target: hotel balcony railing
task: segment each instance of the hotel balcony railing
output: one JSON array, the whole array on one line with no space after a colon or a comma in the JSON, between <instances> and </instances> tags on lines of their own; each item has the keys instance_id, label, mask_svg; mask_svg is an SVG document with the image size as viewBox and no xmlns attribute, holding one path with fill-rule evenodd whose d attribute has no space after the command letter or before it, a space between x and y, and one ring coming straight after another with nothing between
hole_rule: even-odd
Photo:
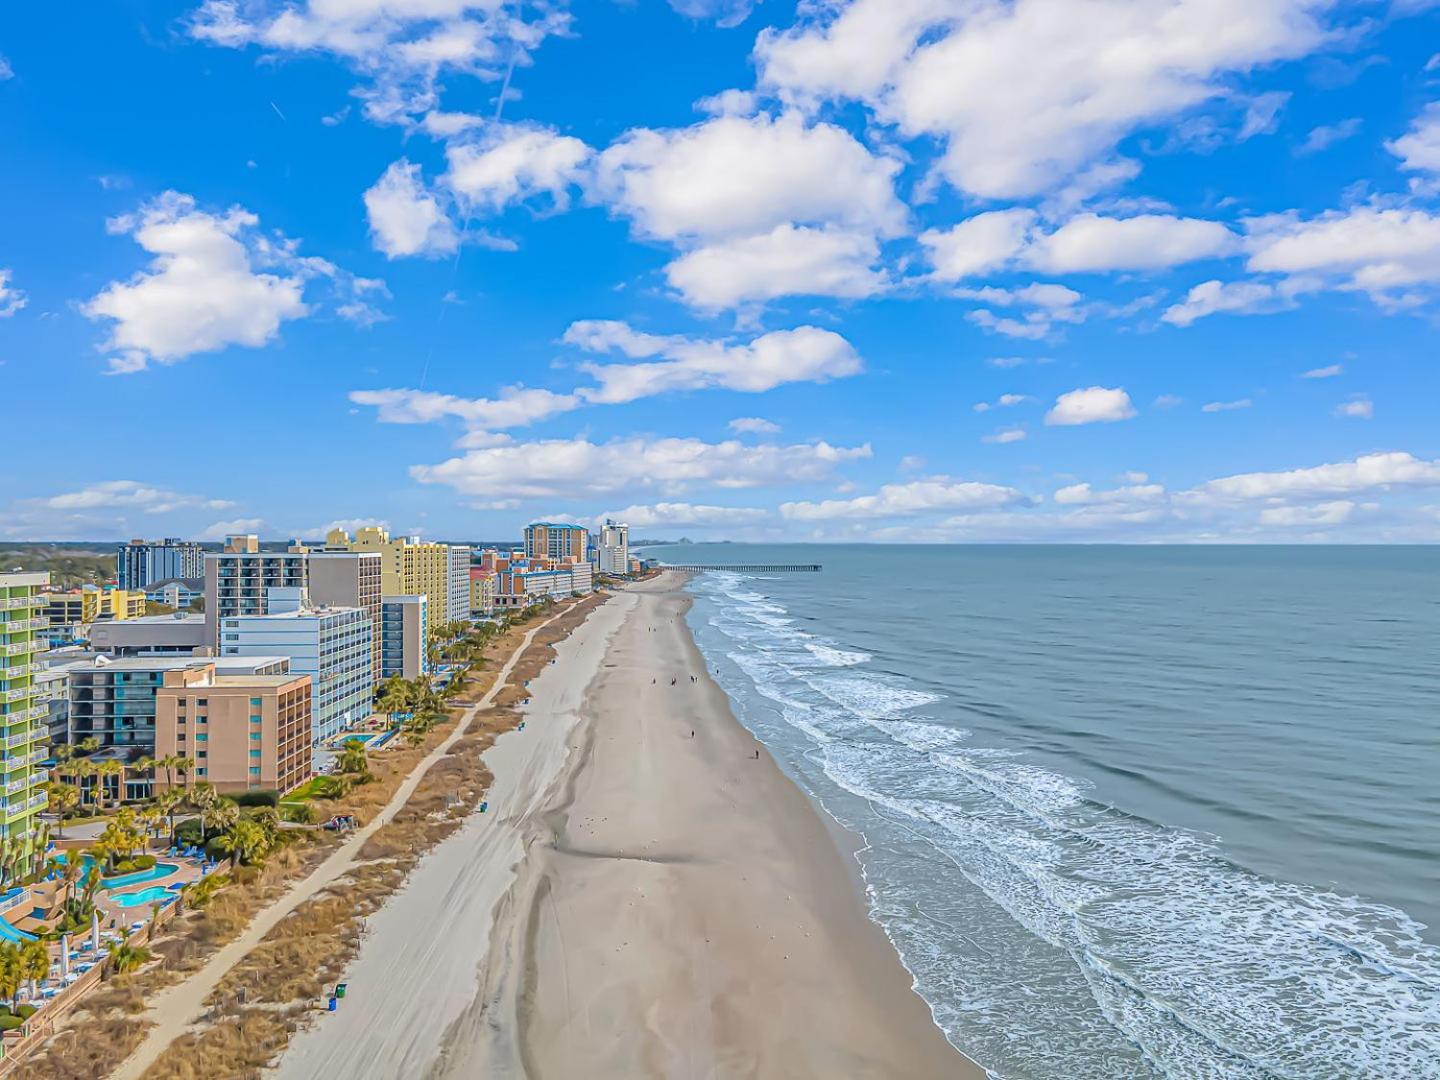
<instances>
[{"instance_id":1,"label":"hotel balcony railing","mask_svg":"<svg viewBox=\"0 0 1440 1080\"><path fill-rule=\"evenodd\" d=\"M5 666L0 666L0 686L11 681L39 673L44 670L43 665L22 663Z\"/></svg>"},{"instance_id":2,"label":"hotel balcony railing","mask_svg":"<svg viewBox=\"0 0 1440 1080\"><path fill-rule=\"evenodd\" d=\"M25 752L10 755L0 760L0 770L12 772L16 770L34 765L46 759L50 752L49 747L41 745Z\"/></svg>"},{"instance_id":3,"label":"hotel balcony railing","mask_svg":"<svg viewBox=\"0 0 1440 1080\"><path fill-rule=\"evenodd\" d=\"M31 641L20 641L0 646L0 655L11 656L44 651L43 643Z\"/></svg>"},{"instance_id":4,"label":"hotel balcony railing","mask_svg":"<svg viewBox=\"0 0 1440 1080\"><path fill-rule=\"evenodd\" d=\"M0 610L20 609L44 606L48 602L43 596L33 595L4 599L0 599Z\"/></svg>"},{"instance_id":5,"label":"hotel balcony railing","mask_svg":"<svg viewBox=\"0 0 1440 1080\"><path fill-rule=\"evenodd\" d=\"M16 793L30 787L42 784L48 779L48 772L44 770L36 770L18 776L4 784L4 790L7 795Z\"/></svg>"},{"instance_id":6,"label":"hotel balcony railing","mask_svg":"<svg viewBox=\"0 0 1440 1080\"><path fill-rule=\"evenodd\" d=\"M49 735L46 730L38 728L31 729L7 736L5 742L6 748L28 745L45 738Z\"/></svg>"},{"instance_id":7,"label":"hotel balcony railing","mask_svg":"<svg viewBox=\"0 0 1440 1080\"><path fill-rule=\"evenodd\" d=\"M44 629L49 627L49 619L42 617L35 617L27 619L13 619L6 621L0 621L0 635L6 635L33 629Z\"/></svg>"},{"instance_id":8,"label":"hotel balcony railing","mask_svg":"<svg viewBox=\"0 0 1440 1080\"><path fill-rule=\"evenodd\" d=\"M49 798L43 793L26 799L20 800L5 799L3 803L3 819L6 824L27 813L33 812L42 808L47 804Z\"/></svg>"}]
</instances>

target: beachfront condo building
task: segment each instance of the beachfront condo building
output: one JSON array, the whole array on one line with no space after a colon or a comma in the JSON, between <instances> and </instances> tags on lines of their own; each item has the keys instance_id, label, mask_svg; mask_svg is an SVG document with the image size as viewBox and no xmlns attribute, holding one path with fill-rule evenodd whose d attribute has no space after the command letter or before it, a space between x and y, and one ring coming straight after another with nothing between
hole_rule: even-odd
<instances>
[{"instance_id":1,"label":"beachfront condo building","mask_svg":"<svg viewBox=\"0 0 1440 1080\"><path fill-rule=\"evenodd\" d=\"M618 523L607 519L601 527L596 544L597 566L600 573L618 576L628 575L630 571L630 561L628 536L629 528L628 524Z\"/></svg>"},{"instance_id":2,"label":"beachfront condo building","mask_svg":"<svg viewBox=\"0 0 1440 1080\"><path fill-rule=\"evenodd\" d=\"M496 571L479 566L473 566L470 570L470 607L473 615L487 617L493 614L495 607Z\"/></svg>"},{"instance_id":3,"label":"beachfront condo building","mask_svg":"<svg viewBox=\"0 0 1440 1080\"><path fill-rule=\"evenodd\" d=\"M275 588L267 599L268 614L231 616L220 620L220 658L279 654L288 658L290 672L312 676L312 741L317 743L346 729L370 716L374 687L372 652L376 645L369 611L358 607L312 607L304 588Z\"/></svg>"},{"instance_id":4,"label":"beachfront condo building","mask_svg":"<svg viewBox=\"0 0 1440 1080\"><path fill-rule=\"evenodd\" d=\"M560 562L568 558L581 562L588 562L589 533L584 526L573 524L538 522L526 526L524 533L524 546L525 556L530 559L545 558Z\"/></svg>"},{"instance_id":5,"label":"beachfront condo building","mask_svg":"<svg viewBox=\"0 0 1440 1080\"><path fill-rule=\"evenodd\" d=\"M133 540L119 547L117 554L117 582L121 589L145 590L154 582L178 578L202 578L204 553L198 543L183 541L177 538L167 538L160 541Z\"/></svg>"},{"instance_id":6,"label":"beachfront condo building","mask_svg":"<svg viewBox=\"0 0 1440 1080\"><path fill-rule=\"evenodd\" d=\"M381 666L382 678L397 676L409 680L418 679L428 672L428 598L421 594L383 597L383 626L381 646L382 661Z\"/></svg>"},{"instance_id":7,"label":"beachfront condo building","mask_svg":"<svg viewBox=\"0 0 1440 1080\"><path fill-rule=\"evenodd\" d=\"M471 561L471 547L463 545L447 545L448 549L447 620L451 622L468 622L471 616L469 568Z\"/></svg>"},{"instance_id":8,"label":"beachfront condo building","mask_svg":"<svg viewBox=\"0 0 1440 1080\"><path fill-rule=\"evenodd\" d=\"M287 792L303 783L312 773L312 678L307 674L292 673L268 675L221 674L214 661L166 673L156 696L156 757L180 755L196 762L186 778L159 770L155 780L157 790L189 780L209 782L224 793L258 790Z\"/></svg>"},{"instance_id":9,"label":"beachfront condo building","mask_svg":"<svg viewBox=\"0 0 1440 1080\"><path fill-rule=\"evenodd\" d=\"M63 679L67 708L65 741L75 744L94 737L102 751L114 750L116 759L128 761L155 754L156 695L169 672L184 670L208 662L216 665L219 673L229 675L286 674L290 665L284 656L274 652L270 655L204 659L188 655L110 657L101 655L54 666L50 671Z\"/></svg>"},{"instance_id":10,"label":"beachfront condo building","mask_svg":"<svg viewBox=\"0 0 1440 1080\"><path fill-rule=\"evenodd\" d=\"M43 786L49 776L41 765L48 757L49 690L36 684L38 674L44 670L41 658L47 647L43 634L48 622L40 612L46 601L39 590L49 584L49 573L0 573L0 732L0 767L3 771L3 795L0 799L0 851L15 857L0 860L0 879L9 865L21 877L38 868L37 860L43 857L46 837L37 817L48 801ZM0 886L8 886L11 882L1 879Z\"/></svg>"},{"instance_id":11,"label":"beachfront condo building","mask_svg":"<svg viewBox=\"0 0 1440 1080\"><path fill-rule=\"evenodd\" d=\"M219 650L219 621L232 616L268 614L269 589L306 589L311 603L319 606L364 608L372 624L372 640L379 639L384 557L375 552L317 551L292 542L285 551L262 551L255 535L228 536L223 552L205 557L205 613L210 631L210 644ZM378 660L371 679L378 677Z\"/></svg>"},{"instance_id":12,"label":"beachfront condo building","mask_svg":"<svg viewBox=\"0 0 1440 1080\"><path fill-rule=\"evenodd\" d=\"M450 576L449 546L441 543L423 542L417 537L391 537L384 528L372 526L359 529L353 537L341 529L332 530L325 539L326 551L355 551L378 552L382 557L382 594L391 596L424 594L427 598L427 616L431 637L438 637L440 627L449 620Z\"/></svg>"},{"instance_id":13,"label":"beachfront condo building","mask_svg":"<svg viewBox=\"0 0 1440 1080\"><path fill-rule=\"evenodd\" d=\"M221 553L207 555L205 559L205 612L212 647L218 648L221 622L230 617L267 614L268 590L274 588L304 588L307 582L306 552L302 549L279 552L261 550L257 537L252 535L232 535L227 538Z\"/></svg>"}]
</instances>

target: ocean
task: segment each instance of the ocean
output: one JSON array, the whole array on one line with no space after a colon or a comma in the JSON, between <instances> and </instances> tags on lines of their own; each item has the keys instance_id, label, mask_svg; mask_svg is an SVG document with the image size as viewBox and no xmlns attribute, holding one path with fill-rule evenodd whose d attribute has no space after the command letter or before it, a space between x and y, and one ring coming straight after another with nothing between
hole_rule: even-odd
<instances>
[{"instance_id":1,"label":"ocean","mask_svg":"<svg viewBox=\"0 0 1440 1080\"><path fill-rule=\"evenodd\" d=\"M884 928L951 1041L1000 1078L1440 1078L1440 548L799 546L725 544L649 548L644 554L674 563L822 562L821 574L702 573L691 582L695 636L742 721L825 811L866 841L861 857L873 918Z\"/></svg>"}]
</instances>

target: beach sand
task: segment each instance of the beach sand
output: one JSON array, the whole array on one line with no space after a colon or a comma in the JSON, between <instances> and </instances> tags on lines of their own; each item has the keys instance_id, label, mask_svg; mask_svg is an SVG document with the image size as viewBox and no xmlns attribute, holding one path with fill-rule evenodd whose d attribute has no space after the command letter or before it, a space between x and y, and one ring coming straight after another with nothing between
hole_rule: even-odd
<instances>
[{"instance_id":1,"label":"beach sand","mask_svg":"<svg viewBox=\"0 0 1440 1080\"><path fill-rule=\"evenodd\" d=\"M281 1077L652 1077L979 1077L983 1073L946 1043L886 937L867 917L853 862L819 814L733 716L728 700L707 675L683 616L689 602L677 574L621 592L558 648L559 661L535 679L526 730L503 736L485 757L496 778L488 814L478 814L418 866L409 883L370 922L370 933L348 977L350 992L341 1010L295 1039L278 1069Z\"/></svg>"}]
</instances>

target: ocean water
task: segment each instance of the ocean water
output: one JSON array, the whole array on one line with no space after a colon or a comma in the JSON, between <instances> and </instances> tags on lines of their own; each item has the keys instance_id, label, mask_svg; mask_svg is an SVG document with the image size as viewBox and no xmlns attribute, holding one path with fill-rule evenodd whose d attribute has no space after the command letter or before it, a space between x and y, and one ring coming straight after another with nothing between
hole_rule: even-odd
<instances>
[{"instance_id":1,"label":"ocean water","mask_svg":"<svg viewBox=\"0 0 1440 1080\"><path fill-rule=\"evenodd\" d=\"M646 552L669 562L823 562L822 574L707 573L693 580L695 635L741 718L826 811L866 839L861 858L873 910L950 1039L1000 1078L1440 1078L1440 550L1411 548L1124 548L685 545Z\"/></svg>"}]
</instances>

